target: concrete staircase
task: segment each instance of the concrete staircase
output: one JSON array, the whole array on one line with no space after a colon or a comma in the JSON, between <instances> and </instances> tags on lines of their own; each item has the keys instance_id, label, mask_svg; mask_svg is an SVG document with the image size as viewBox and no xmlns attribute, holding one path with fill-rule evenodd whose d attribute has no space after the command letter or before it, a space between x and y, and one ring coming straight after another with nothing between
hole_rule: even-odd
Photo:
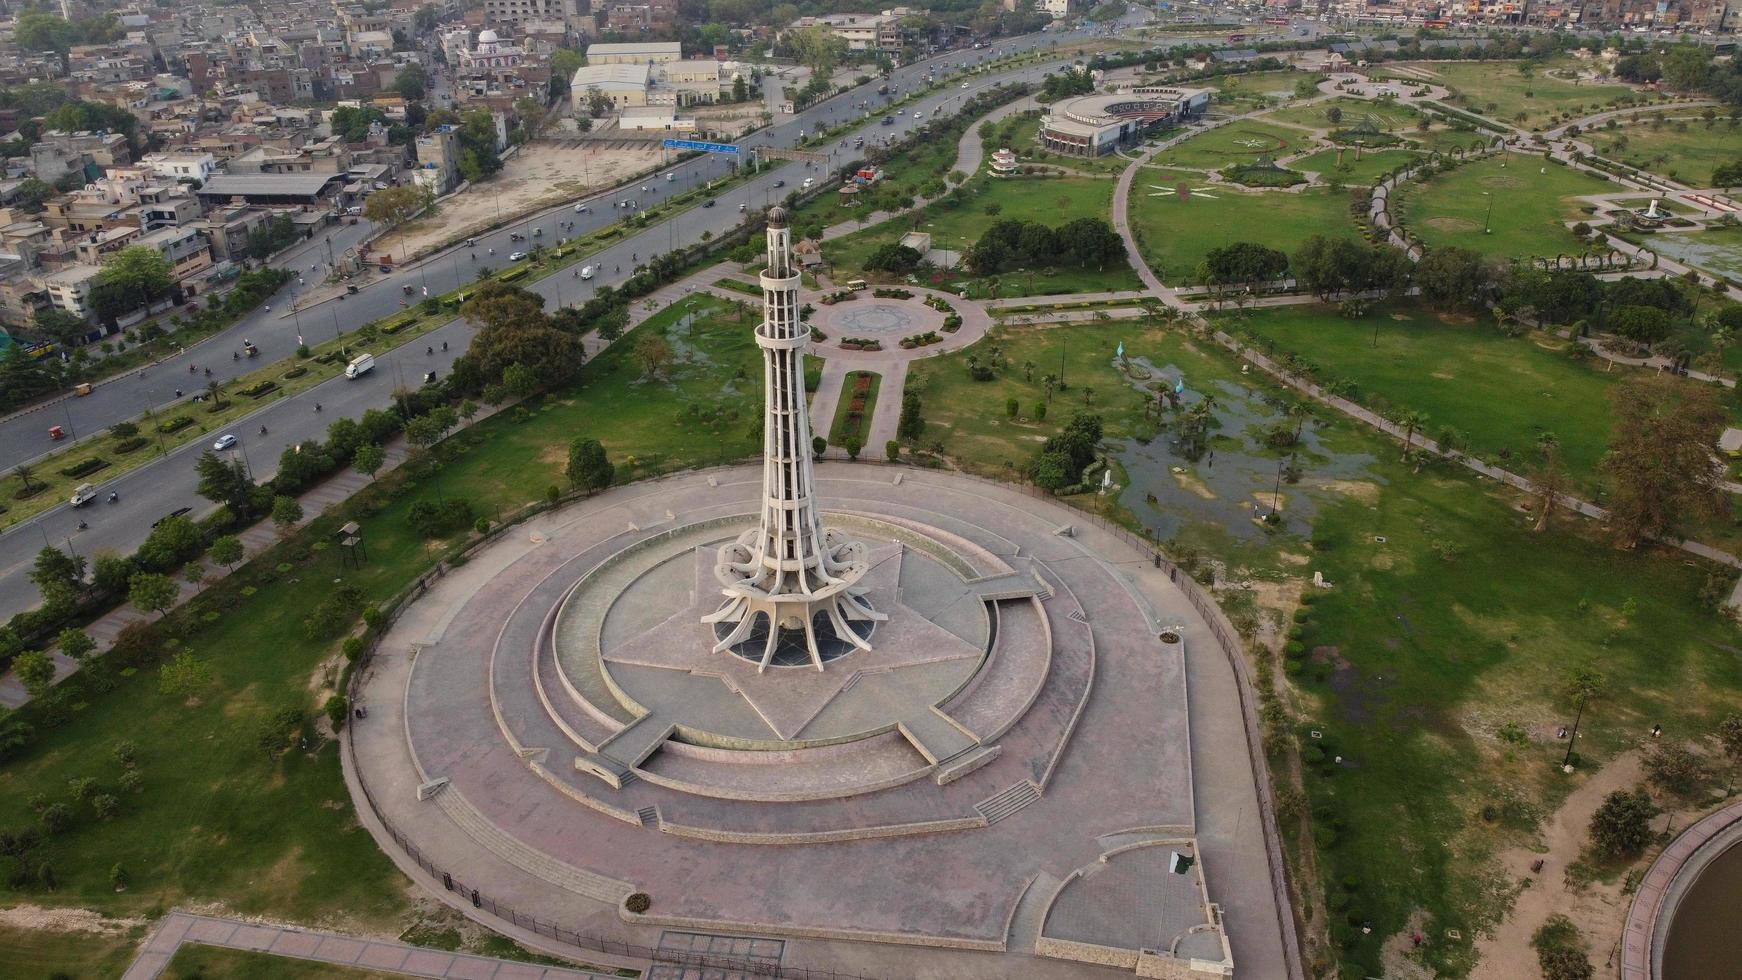
<instances>
[{"instance_id":1,"label":"concrete staircase","mask_svg":"<svg viewBox=\"0 0 1742 980\"><path fill-rule=\"evenodd\" d=\"M1020 811L1041 798L1039 791L1033 782L1025 780L975 805L975 809L987 820L988 825L995 824Z\"/></svg>"}]
</instances>

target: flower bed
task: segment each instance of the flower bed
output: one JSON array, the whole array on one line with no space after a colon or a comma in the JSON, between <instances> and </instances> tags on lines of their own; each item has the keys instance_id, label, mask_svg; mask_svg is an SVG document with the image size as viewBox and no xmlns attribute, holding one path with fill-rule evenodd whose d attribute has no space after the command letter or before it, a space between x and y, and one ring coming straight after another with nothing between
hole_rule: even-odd
<instances>
[{"instance_id":1,"label":"flower bed","mask_svg":"<svg viewBox=\"0 0 1742 980\"><path fill-rule=\"evenodd\" d=\"M877 298L900 299L910 299L914 294L910 291L905 289L884 287L873 289L873 296Z\"/></svg>"},{"instance_id":2,"label":"flower bed","mask_svg":"<svg viewBox=\"0 0 1742 980\"><path fill-rule=\"evenodd\" d=\"M64 476L75 479L80 478L110 466L109 461L99 458L91 458L59 471Z\"/></svg>"},{"instance_id":3,"label":"flower bed","mask_svg":"<svg viewBox=\"0 0 1742 980\"><path fill-rule=\"evenodd\" d=\"M308 373L307 367L299 365L286 372L283 376L284 379L291 380L302 377Z\"/></svg>"},{"instance_id":4,"label":"flower bed","mask_svg":"<svg viewBox=\"0 0 1742 980\"><path fill-rule=\"evenodd\" d=\"M882 350L881 342L875 339L859 338L844 338L840 343L841 348L846 350L877 351Z\"/></svg>"},{"instance_id":5,"label":"flower bed","mask_svg":"<svg viewBox=\"0 0 1742 980\"><path fill-rule=\"evenodd\" d=\"M818 302L824 305L833 305L840 302L849 301L856 298L856 293L851 290L838 290L822 296Z\"/></svg>"},{"instance_id":6,"label":"flower bed","mask_svg":"<svg viewBox=\"0 0 1742 980\"><path fill-rule=\"evenodd\" d=\"M952 333L956 332L962 324L963 318L958 314L951 312L944 320L941 327L945 332Z\"/></svg>"},{"instance_id":7,"label":"flower bed","mask_svg":"<svg viewBox=\"0 0 1742 980\"><path fill-rule=\"evenodd\" d=\"M950 314L954 312L953 306L948 302L940 297L932 296L927 296L924 301L925 305L933 309L946 314Z\"/></svg>"},{"instance_id":8,"label":"flower bed","mask_svg":"<svg viewBox=\"0 0 1742 980\"><path fill-rule=\"evenodd\" d=\"M278 383L268 380L259 382L238 392L243 396L257 399L278 389Z\"/></svg>"},{"instance_id":9,"label":"flower bed","mask_svg":"<svg viewBox=\"0 0 1742 980\"><path fill-rule=\"evenodd\" d=\"M904 349L914 349L939 343L943 340L936 331L928 331L921 334L917 334L902 338L898 344Z\"/></svg>"},{"instance_id":10,"label":"flower bed","mask_svg":"<svg viewBox=\"0 0 1742 980\"><path fill-rule=\"evenodd\" d=\"M114 448L114 452L119 455L123 455L133 452L147 444L148 440L143 437L133 437L117 443Z\"/></svg>"},{"instance_id":11,"label":"flower bed","mask_svg":"<svg viewBox=\"0 0 1742 980\"><path fill-rule=\"evenodd\" d=\"M164 434L171 434L189 426L193 424L193 419L186 416L180 416L161 423L158 426L159 431Z\"/></svg>"}]
</instances>

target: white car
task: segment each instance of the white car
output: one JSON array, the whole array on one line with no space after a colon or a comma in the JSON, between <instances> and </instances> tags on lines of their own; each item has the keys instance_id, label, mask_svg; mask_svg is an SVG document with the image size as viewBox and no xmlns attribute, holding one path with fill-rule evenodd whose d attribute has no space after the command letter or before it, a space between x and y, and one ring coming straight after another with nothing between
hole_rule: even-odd
<instances>
[{"instance_id":1,"label":"white car","mask_svg":"<svg viewBox=\"0 0 1742 980\"><path fill-rule=\"evenodd\" d=\"M596 272L596 267L592 265L585 265L580 271L580 278L583 280L589 280L593 278Z\"/></svg>"},{"instance_id":2,"label":"white car","mask_svg":"<svg viewBox=\"0 0 1742 980\"><path fill-rule=\"evenodd\" d=\"M807 189L813 186L815 182L814 178L805 178L802 184L803 188Z\"/></svg>"},{"instance_id":3,"label":"white car","mask_svg":"<svg viewBox=\"0 0 1742 980\"><path fill-rule=\"evenodd\" d=\"M232 434L226 434L221 436L214 442L213 447L214 451L224 451L236 445L238 441L237 437Z\"/></svg>"},{"instance_id":4,"label":"white car","mask_svg":"<svg viewBox=\"0 0 1742 980\"><path fill-rule=\"evenodd\" d=\"M523 260L527 257L527 253L523 251L516 251L511 253L508 257L509 261L519 261Z\"/></svg>"},{"instance_id":5,"label":"white car","mask_svg":"<svg viewBox=\"0 0 1742 980\"><path fill-rule=\"evenodd\" d=\"M589 206L585 204L576 204L573 209L574 213L588 213L590 210Z\"/></svg>"},{"instance_id":6,"label":"white car","mask_svg":"<svg viewBox=\"0 0 1742 980\"><path fill-rule=\"evenodd\" d=\"M924 114L921 110L916 110L913 115L915 119L922 119Z\"/></svg>"}]
</instances>

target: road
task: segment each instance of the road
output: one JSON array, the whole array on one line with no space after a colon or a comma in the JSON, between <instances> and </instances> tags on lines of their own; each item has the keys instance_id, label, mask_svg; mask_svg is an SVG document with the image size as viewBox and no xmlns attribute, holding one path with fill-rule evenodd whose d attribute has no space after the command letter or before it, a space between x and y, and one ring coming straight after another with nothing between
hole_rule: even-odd
<instances>
[{"instance_id":1,"label":"road","mask_svg":"<svg viewBox=\"0 0 1742 980\"><path fill-rule=\"evenodd\" d=\"M438 294L475 279L478 264L504 265L507 253L525 245L509 240L512 232L552 245L559 234L580 234L609 225L620 212L610 202L632 196L652 198L730 175L732 163L712 154L683 162L647 182L648 191L621 189L588 197L590 211L578 214L565 204L478 239L476 248L458 247L399 271L352 296L289 313L289 292L274 296L272 312L260 311L181 356L0 428L0 447L11 446L12 426L23 425L34 452L45 426L63 422L54 415L75 410L74 425L96 427L139 415L147 403L165 409L179 384L191 395L208 365L219 378L232 377L247 365L228 358L245 336L261 347L265 359L289 357L299 332L314 340L339 327L346 330L401 309L403 283ZM146 538L154 521L183 506L202 512L210 505L195 492L194 460L212 441L206 437L100 486L104 497L76 512L64 504L0 533L0 620L37 604L38 592L25 576L37 551L48 543L88 556L99 551L130 553ZM428 369L443 373L470 341L470 324L457 320L397 351L379 355L375 374L358 382L330 381L296 396L274 401L233 427L257 479L270 477L285 446L321 437L334 419L389 405L396 374L414 386ZM731 230L741 219L739 207L765 209L820 171L792 161L778 165L718 195L715 208L697 207L617 242L586 261L602 270L590 283L562 273L527 286L555 305L574 305L587 299L598 285L621 283L639 259ZM957 80L905 108L891 127L877 124L884 115L873 85L850 91L747 138L741 146L791 146L821 122L831 126L862 119L867 140L898 138L931 118L934 107L949 112L993 81L1035 81L1059 63L1050 61L993 75L967 76L968 90ZM938 66L940 74L1014 51L1066 46L1090 34L1050 32L1002 41L981 51L954 51L896 70L888 81L895 99L922 83L929 67ZM111 489L121 495L117 504L103 502ZM434 345L433 357L415 348ZM558 223L573 222L573 231L564 231Z\"/></svg>"}]
</instances>

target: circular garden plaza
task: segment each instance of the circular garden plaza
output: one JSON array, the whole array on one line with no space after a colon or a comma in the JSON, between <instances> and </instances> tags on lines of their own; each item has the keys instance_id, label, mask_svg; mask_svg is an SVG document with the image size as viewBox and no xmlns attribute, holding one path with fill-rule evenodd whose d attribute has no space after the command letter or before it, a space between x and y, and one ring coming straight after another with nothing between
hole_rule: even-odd
<instances>
[{"instance_id":1,"label":"circular garden plaza","mask_svg":"<svg viewBox=\"0 0 1742 980\"><path fill-rule=\"evenodd\" d=\"M388 630L358 689L370 720L355 727L346 770L365 822L396 862L447 903L531 945L574 958L708 967L709 975L1281 977L1292 972L1275 842L1249 739L1250 716L1221 615L1191 582L1131 535L1021 488L933 471L813 461L802 372L810 330L798 317L799 281L782 210L770 212L763 322L753 329L765 361L763 462L618 487L530 521L431 580ZM825 329L834 336L908 336L943 316L920 295L839 306ZM984 333L984 313L973 307L953 346Z\"/></svg>"}]
</instances>

